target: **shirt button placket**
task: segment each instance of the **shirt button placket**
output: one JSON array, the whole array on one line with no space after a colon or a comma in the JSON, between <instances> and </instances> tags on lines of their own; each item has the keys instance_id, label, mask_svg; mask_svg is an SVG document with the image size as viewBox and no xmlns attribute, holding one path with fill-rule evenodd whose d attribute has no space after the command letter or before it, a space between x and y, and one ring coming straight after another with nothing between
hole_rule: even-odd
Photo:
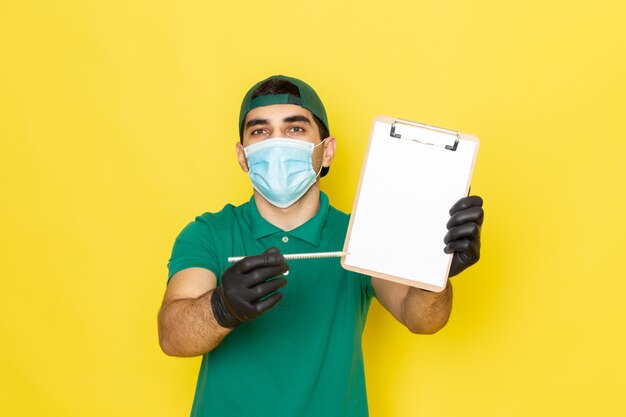
<instances>
[{"instance_id":1,"label":"shirt button placket","mask_svg":"<svg viewBox=\"0 0 626 417\"><path fill-rule=\"evenodd\" d=\"M289 242L289 237L287 236L283 236L281 239L284 245L285 244ZM289 274L289 270L282 275L286 275L285 276Z\"/></svg>"}]
</instances>

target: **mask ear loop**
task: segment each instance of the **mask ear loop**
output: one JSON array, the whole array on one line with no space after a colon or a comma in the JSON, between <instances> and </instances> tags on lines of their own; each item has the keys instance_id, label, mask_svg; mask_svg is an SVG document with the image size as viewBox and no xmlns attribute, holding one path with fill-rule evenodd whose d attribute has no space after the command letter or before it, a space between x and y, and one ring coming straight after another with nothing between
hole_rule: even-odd
<instances>
[{"instance_id":1,"label":"mask ear loop","mask_svg":"<svg viewBox=\"0 0 626 417\"><path fill-rule=\"evenodd\" d=\"M320 164L320 168L316 175L316 181L319 176L320 176L322 168L323 168L323 164ZM320 144L315 145L314 148L323 144L328 138L326 138L320 142Z\"/></svg>"}]
</instances>

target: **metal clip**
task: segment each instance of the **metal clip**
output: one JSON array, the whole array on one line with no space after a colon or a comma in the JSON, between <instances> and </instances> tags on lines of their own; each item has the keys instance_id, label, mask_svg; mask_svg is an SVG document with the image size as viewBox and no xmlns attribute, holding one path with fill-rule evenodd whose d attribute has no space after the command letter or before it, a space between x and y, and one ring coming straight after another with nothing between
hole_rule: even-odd
<instances>
[{"instance_id":1,"label":"metal clip","mask_svg":"<svg viewBox=\"0 0 626 417\"><path fill-rule=\"evenodd\" d=\"M391 125L390 136L399 139L411 140L422 144L440 147L452 151L456 151L459 141L459 135L457 131L437 127L425 124L398 119ZM454 137L454 142L446 141L441 139L447 139L451 136ZM407 133L419 133L419 138L412 134Z\"/></svg>"}]
</instances>

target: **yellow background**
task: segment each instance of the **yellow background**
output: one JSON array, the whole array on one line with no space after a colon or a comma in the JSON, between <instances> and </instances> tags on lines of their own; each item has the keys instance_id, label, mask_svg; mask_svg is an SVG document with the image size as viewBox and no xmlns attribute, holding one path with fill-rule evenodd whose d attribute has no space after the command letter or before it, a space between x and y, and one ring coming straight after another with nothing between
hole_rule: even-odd
<instances>
[{"instance_id":1,"label":"yellow background","mask_svg":"<svg viewBox=\"0 0 626 417\"><path fill-rule=\"evenodd\" d=\"M387 1L383 2L299 1L216 2L78 1L3 1L0 7L0 259L0 416L178 416L189 414L199 360L167 358L157 346L156 317L166 282L166 265L175 236L195 215L247 200L252 189L238 165L234 154L240 99L251 84L276 72L299 77L312 84L326 103L331 130L338 138L338 156L322 186L336 207L350 212L372 118L381 113L469 132L482 139L471 191L485 198L482 260L455 280L455 304L449 325L434 336L412 336L375 303L363 337L371 416L622 416L626 414L625 273L626 192L625 187L626 8L623 1Z\"/></svg>"}]
</instances>

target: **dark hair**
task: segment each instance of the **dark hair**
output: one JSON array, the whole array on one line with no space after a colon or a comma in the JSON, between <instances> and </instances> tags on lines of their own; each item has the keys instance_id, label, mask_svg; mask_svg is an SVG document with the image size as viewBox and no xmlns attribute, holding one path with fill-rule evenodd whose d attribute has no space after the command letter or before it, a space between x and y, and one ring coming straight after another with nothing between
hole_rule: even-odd
<instances>
[{"instance_id":1,"label":"dark hair","mask_svg":"<svg viewBox=\"0 0 626 417\"><path fill-rule=\"evenodd\" d=\"M272 95L287 94L300 97L299 88L288 81L280 79L269 79L254 91L251 97L253 99L257 97L268 95ZM315 121L318 127L320 134L320 140L327 138L330 135L327 129L317 116L313 115ZM322 177L328 173L330 167L322 167L320 175ZM240 142L243 143L243 136L240 137Z\"/></svg>"}]
</instances>

